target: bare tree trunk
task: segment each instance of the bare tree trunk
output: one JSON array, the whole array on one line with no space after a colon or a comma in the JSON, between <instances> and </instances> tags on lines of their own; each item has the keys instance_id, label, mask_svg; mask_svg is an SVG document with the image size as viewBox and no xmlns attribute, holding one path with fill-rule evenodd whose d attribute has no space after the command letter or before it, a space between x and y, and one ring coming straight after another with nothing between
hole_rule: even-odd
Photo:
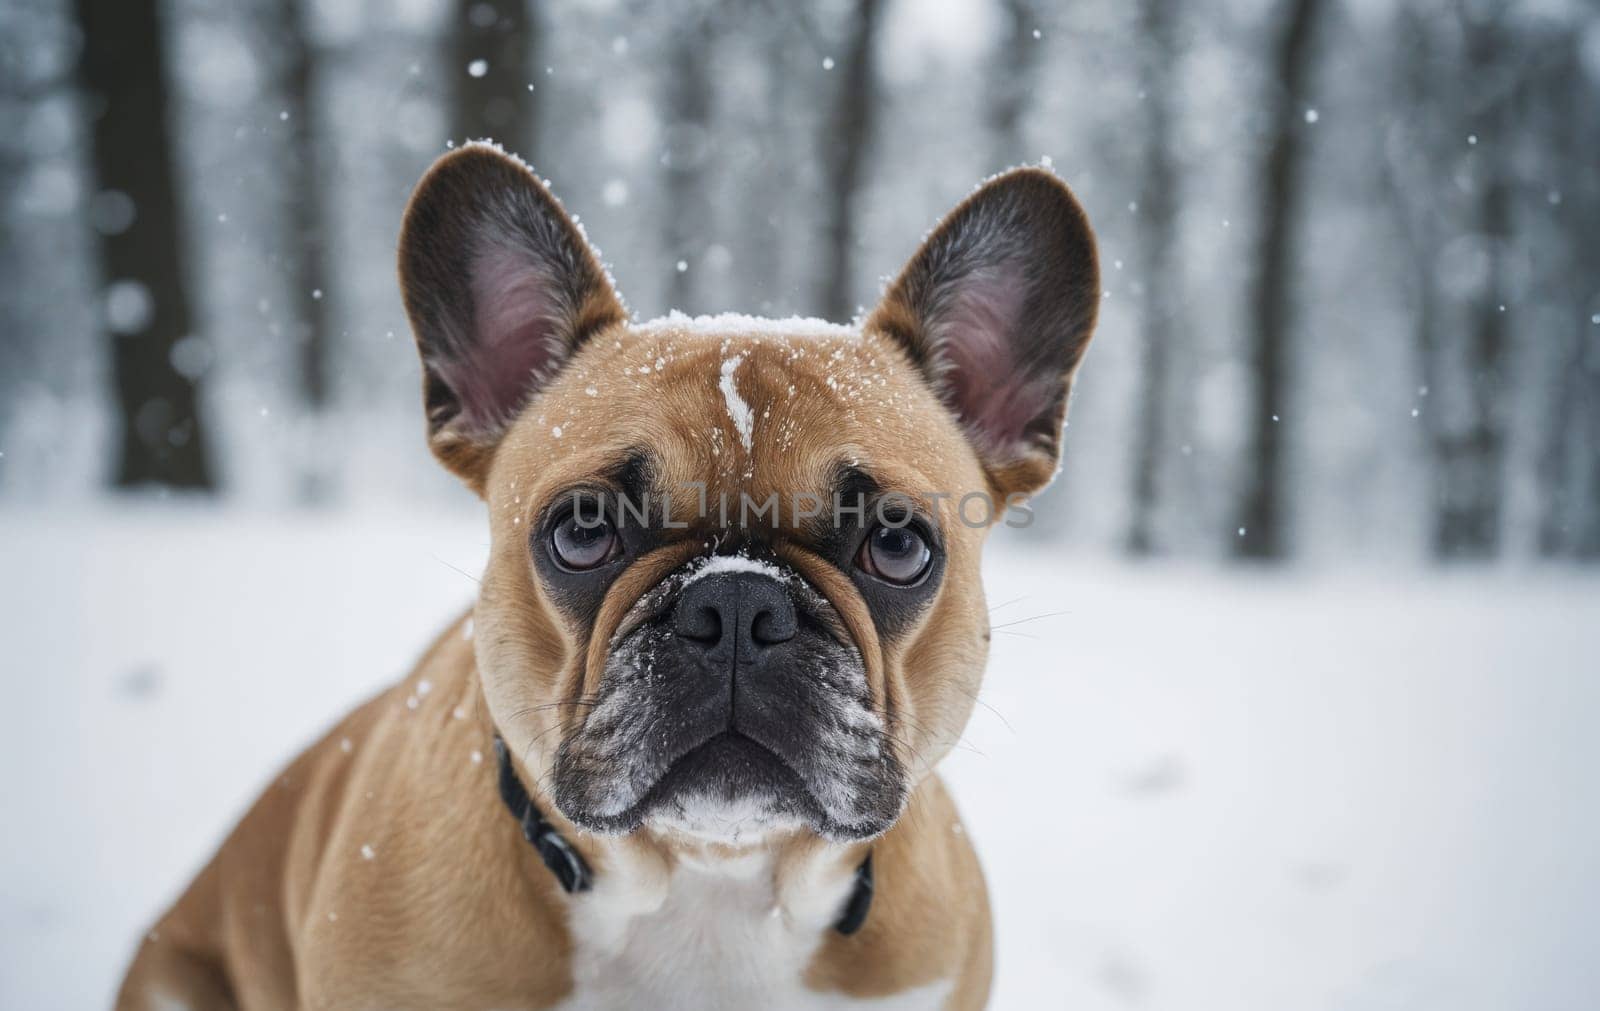
<instances>
[{"instance_id":1,"label":"bare tree trunk","mask_svg":"<svg viewBox=\"0 0 1600 1011\"><path fill-rule=\"evenodd\" d=\"M1569 261L1557 297L1575 302L1568 352L1559 374L1561 411L1550 414L1546 453L1562 458L1559 484L1547 498L1548 550L1588 561L1600 560L1600 227L1600 178L1592 169L1600 160L1600 121L1591 112L1600 105L1600 80L1584 71L1577 38L1568 38L1560 75L1550 87L1559 102L1548 113L1554 129L1563 130L1564 201L1560 218L1569 244Z\"/></svg>"},{"instance_id":2,"label":"bare tree trunk","mask_svg":"<svg viewBox=\"0 0 1600 1011\"><path fill-rule=\"evenodd\" d=\"M457 0L452 37L450 79L454 84L454 128L464 140L493 139L503 147L531 162L535 158L537 87L544 77L533 73L537 23L536 12L530 11L529 0Z\"/></svg>"},{"instance_id":3,"label":"bare tree trunk","mask_svg":"<svg viewBox=\"0 0 1600 1011\"><path fill-rule=\"evenodd\" d=\"M1600 560L1600 325L1591 323L1584 332L1585 364L1581 375L1587 414L1587 487L1581 500L1586 505L1574 543L1574 552L1577 557L1590 561ZM1600 256L1594 246L1595 238L1591 232L1587 261L1594 272L1590 277L1600 277ZM1600 317L1600 291L1590 295L1587 307L1595 317Z\"/></svg>"},{"instance_id":4,"label":"bare tree trunk","mask_svg":"<svg viewBox=\"0 0 1600 1011\"><path fill-rule=\"evenodd\" d=\"M877 38L883 6L881 0L856 0L842 75L833 100L833 109L820 147L825 163L825 272L818 298L822 317L837 321L850 319L855 311L851 285L855 279L854 236L856 201L866 162L866 155L875 126L878 101L876 62Z\"/></svg>"},{"instance_id":5,"label":"bare tree trunk","mask_svg":"<svg viewBox=\"0 0 1600 1011\"><path fill-rule=\"evenodd\" d=\"M803 102L806 96L796 95L795 51L806 52L806 36L795 23L805 13L797 12L787 17L773 18L759 47L765 65L763 86L766 111L754 133L763 153L759 165L745 189L742 212L752 228L739 262L741 280L755 300L755 309L764 315L791 315L801 310L798 302L806 296L792 284L791 264L801 261L790 252L793 195L799 188L795 119L797 101Z\"/></svg>"},{"instance_id":6,"label":"bare tree trunk","mask_svg":"<svg viewBox=\"0 0 1600 1011\"><path fill-rule=\"evenodd\" d=\"M44 371L41 362L43 348L39 342L23 340L19 335L44 329L34 322L38 314L32 307L24 285L19 282L32 254L13 225L0 235L0 277L7 279L0 287L0 445L5 445L11 419L21 389ZM9 206L31 166L27 152L19 145L0 145L0 206ZM20 97L8 87L13 83L0 70L0 77L8 86L0 97L0 102L20 101Z\"/></svg>"},{"instance_id":7,"label":"bare tree trunk","mask_svg":"<svg viewBox=\"0 0 1600 1011\"><path fill-rule=\"evenodd\" d=\"M1310 82L1314 34L1324 0L1287 0L1283 22L1272 46L1272 81L1266 105L1271 110L1268 147L1259 182L1261 201L1255 250L1256 270L1250 301L1250 368L1256 382L1249 420L1248 471L1238 511L1238 534L1233 540L1236 556L1247 558L1277 558L1285 554L1285 464L1281 423L1287 404L1289 343L1292 320L1292 263L1300 222L1302 119Z\"/></svg>"},{"instance_id":8,"label":"bare tree trunk","mask_svg":"<svg viewBox=\"0 0 1600 1011\"><path fill-rule=\"evenodd\" d=\"M1170 0L1140 0L1140 11L1143 157L1138 199L1140 283L1142 287L1139 387L1136 404L1131 518L1127 538L1129 551L1146 555L1158 549L1155 527L1160 495L1160 475L1166 442L1172 329L1179 297L1180 275L1174 264L1176 240L1177 173L1172 154L1173 64L1176 58L1176 12Z\"/></svg>"},{"instance_id":9,"label":"bare tree trunk","mask_svg":"<svg viewBox=\"0 0 1600 1011\"><path fill-rule=\"evenodd\" d=\"M329 402L332 347L332 328L327 271L327 234L320 197L324 189L324 154L316 118L319 105L318 55L309 36L304 0L280 0L275 13L285 56L284 82L288 150L283 167L287 213L284 217L283 252L292 290L291 303L294 307L293 335L298 344L298 377L301 396L312 423L317 425ZM307 500L318 501L328 496L330 475L323 473L313 460L303 477L302 493Z\"/></svg>"},{"instance_id":10,"label":"bare tree trunk","mask_svg":"<svg viewBox=\"0 0 1600 1011\"><path fill-rule=\"evenodd\" d=\"M1600 261L1596 261L1595 212L1591 167L1600 151L1591 146L1595 132L1592 119L1584 119L1582 110L1591 107L1577 36L1568 35L1546 43L1556 54L1549 68L1538 76L1530 100L1533 127L1546 141L1552 187L1561 195L1562 208L1549 256L1551 276L1537 296L1554 311L1561 306L1568 310L1568 326L1550 338L1557 343L1554 366L1540 378L1548 384L1536 473L1540 509L1536 546L1541 557L1552 558L1576 553L1583 509L1579 450L1587 441L1584 400L1593 394L1586 390L1585 349L1590 311L1585 305L1586 286L1600 284Z\"/></svg>"},{"instance_id":11,"label":"bare tree trunk","mask_svg":"<svg viewBox=\"0 0 1600 1011\"><path fill-rule=\"evenodd\" d=\"M1401 237L1412 290L1412 346L1418 383L1416 412L1425 460L1429 520L1435 523L1444 498L1444 464L1450 446L1439 401L1443 374L1440 334L1440 294L1436 271L1441 242L1439 234L1440 202L1435 196L1438 179L1446 174L1439 157L1439 137L1432 121L1441 116L1441 106L1450 100L1440 92L1436 79L1438 55L1432 19L1441 14L1436 8L1418 5L1398 10L1393 59L1398 68L1397 89L1410 113L1405 134L1391 137L1386 148L1383 177Z\"/></svg>"},{"instance_id":12,"label":"bare tree trunk","mask_svg":"<svg viewBox=\"0 0 1600 1011\"><path fill-rule=\"evenodd\" d=\"M1600 560L1600 232L1592 224L1600 219L1600 183L1590 170L1585 177L1584 214L1572 218L1570 224L1581 243L1576 274L1580 302L1578 366L1572 378L1585 416L1574 420L1575 438L1582 440L1582 450L1578 455L1587 468L1587 483L1579 487L1574 499L1579 505L1574 523L1573 554L1588 561ZM1585 134L1584 165L1591 166L1600 160L1600 125L1591 120ZM1591 80L1587 88L1589 109L1600 99L1600 86Z\"/></svg>"},{"instance_id":13,"label":"bare tree trunk","mask_svg":"<svg viewBox=\"0 0 1600 1011\"><path fill-rule=\"evenodd\" d=\"M1032 0L1002 0L1001 6L1005 17L1004 33L991 74L991 92L989 104L990 129L994 151L988 168L997 171L1025 160L1023 129L1024 116L1032 101L1037 72L1041 42L1034 34L1038 29L1038 13Z\"/></svg>"},{"instance_id":14,"label":"bare tree trunk","mask_svg":"<svg viewBox=\"0 0 1600 1011\"><path fill-rule=\"evenodd\" d=\"M690 14L673 29L667 63L663 115L666 130L665 175L666 204L663 221L663 237L670 267L667 295L670 308L692 313L703 309L697 299L699 266L712 215L704 169L711 138L712 87L708 76L714 10Z\"/></svg>"},{"instance_id":15,"label":"bare tree trunk","mask_svg":"<svg viewBox=\"0 0 1600 1011\"><path fill-rule=\"evenodd\" d=\"M198 404L197 381L174 367L174 347L192 334L191 308L186 289L181 207L175 185L164 58L165 46L155 0L75 0L83 44L78 71L91 115L93 185L98 193L121 193L133 206L133 223L118 233L100 235L99 248L115 387L123 430L114 483L124 488L152 483L178 488L211 489L214 485Z\"/></svg>"},{"instance_id":16,"label":"bare tree trunk","mask_svg":"<svg viewBox=\"0 0 1600 1011\"><path fill-rule=\"evenodd\" d=\"M1588 416L1597 414L1593 399L1600 391L1595 373L1585 362L1600 353L1600 340L1592 336L1588 318L1574 313L1574 329L1562 337L1558 368L1551 375L1537 469L1540 516L1537 534L1537 551L1546 558L1600 554L1600 522L1590 518L1600 506L1600 479L1591 479L1591 485L1585 487L1582 448L1600 441L1600 420ZM1600 266L1592 255L1589 263Z\"/></svg>"},{"instance_id":17,"label":"bare tree trunk","mask_svg":"<svg viewBox=\"0 0 1600 1011\"><path fill-rule=\"evenodd\" d=\"M321 411L328 398L329 323L325 293L325 240L319 194L321 186L321 150L315 119L317 104L317 60L308 36L302 0L280 0L277 13L286 51L285 93L290 153L284 168L289 210L286 220L286 254L294 288L297 337L300 343L300 384L306 404L314 411Z\"/></svg>"},{"instance_id":18,"label":"bare tree trunk","mask_svg":"<svg viewBox=\"0 0 1600 1011\"><path fill-rule=\"evenodd\" d=\"M1465 24L1465 50L1467 78L1491 93L1479 97L1469 119L1471 135L1481 141L1476 146L1477 231L1486 245L1487 274L1472 312L1466 365L1469 420L1466 430L1450 439L1434 546L1438 555L1448 558L1490 557L1500 550L1505 466L1505 397L1508 378L1507 281L1507 247L1510 240L1513 193L1509 166L1510 82L1501 78L1495 52L1504 42L1498 21Z\"/></svg>"}]
</instances>

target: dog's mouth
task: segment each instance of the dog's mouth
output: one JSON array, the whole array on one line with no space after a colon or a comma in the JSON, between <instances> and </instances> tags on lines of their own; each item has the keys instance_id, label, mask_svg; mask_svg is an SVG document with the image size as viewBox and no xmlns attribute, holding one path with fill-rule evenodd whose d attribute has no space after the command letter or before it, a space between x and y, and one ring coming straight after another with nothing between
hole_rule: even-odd
<instances>
[{"instance_id":1,"label":"dog's mouth","mask_svg":"<svg viewBox=\"0 0 1600 1011\"><path fill-rule=\"evenodd\" d=\"M878 836L897 819L909 789L882 720L846 687L853 675L840 656L820 652L779 679L769 694L745 693L733 705L654 653L637 662L641 680L619 680L602 688L600 701L558 747L552 781L554 803L574 824L599 834L625 834L644 826L683 829L700 836L734 836L804 824L830 839L857 840Z\"/></svg>"},{"instance_id":2,"label":"dog's mouth","mask_svg":"<svg viewBox=\"0 0 1600 1011\"><path fill-rule=\"evenodd\" d=\"M833 839L872 838L888 828L904 800L897 765L892 759L854 772L843 785L816 771L816 762L793 763L776 750L737 728L718 731L671 760L642 763L662 770L653 780L629 789L625 785L640 765L626 763L599 776L580 767L573 749L564 747L557 763L554 800L567 817L587 830L608 834L626 834L643 826L729 843L776 831L807 826ZM622 806L615 802L624 795L634 799ZM855 794L875 799L855 802ZM809 769L809 777L796 764Z\"/></svg>"},{"instance_id":3,"label":"dog's mouth","mask_svg":"<svg viewBox=\"0 0 1600 1011\"><path fill-rule=\"evenodd\" d=\"M645 823L698 836L736 841L751 830L768 830L824 818L823 812L797 772L772 750L732 728L717 734L674 761L638 803L621 817L633 824Z\"/></svg>"}]
</instances>

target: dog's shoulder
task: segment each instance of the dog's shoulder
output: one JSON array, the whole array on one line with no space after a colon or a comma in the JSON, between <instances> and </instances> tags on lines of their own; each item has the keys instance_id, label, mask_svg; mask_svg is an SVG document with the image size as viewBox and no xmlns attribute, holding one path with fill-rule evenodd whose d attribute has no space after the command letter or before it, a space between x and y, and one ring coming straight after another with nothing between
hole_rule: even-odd
<instances>
[{"instance_id":1,"label":"dog's shoulder","mask_svg":"<svg viewBox=\"0 0 1600 1011\"><path fill-rule=\"evenodd\" d=\"M435 643L409 677L373 702L364 741L358 725L346 736L331 735L318 746L327 754L348 755L352 766L332 821L315 834L326 841L307 890L298 945L301 1000L316 1006L348 1006L352 1001L437 1006L552 1004L571 988L570 949L558 885L523 839L498 796L492 727L475 671L469 619L452 627Z\"/></svg>"},{"instance_id":2,"label":"dog's shoulder","mask_svg":"<svg viewBox=\"0 0 1600 1011\"><path fill-rule=\"evenodd\" d=\"M519 835L497 797L491 726L474 672L470 617L447 628L407 677L356 708L273 779L183 896L146 936L124 990L120 1007L160 1006L158 999L183 1000L203 979L224 987L234 1002L248 1006L343 1006L417 1002L448 1007L493 996L516 1002L554 1003L571 987L566 929L553 879ZM460 985L471 985L470 995L438 966L464 967ZM439 855L450 856L447 873Z\"/></svg>"}]
</instances>

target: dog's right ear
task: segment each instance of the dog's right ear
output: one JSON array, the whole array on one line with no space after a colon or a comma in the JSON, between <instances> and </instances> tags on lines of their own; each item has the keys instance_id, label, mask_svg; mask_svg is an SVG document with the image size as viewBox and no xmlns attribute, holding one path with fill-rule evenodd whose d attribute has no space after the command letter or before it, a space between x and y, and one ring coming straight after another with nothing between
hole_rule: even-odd
<instances>
[{"instance_id":1,"label":"dog's right ear","mask_svg":"<svg viewBox=\"0 0 1600 1011\"><path fill-rule=\"evenodd\" d=\"M417 186L404 217L399 246L399 274L404 302L422 361L425 405L430 446L444 465L481 495L491 459L505 430L538 391L588 338L626 318L626 312L589 243L541 181L523 164L491 144L472 143L439 158Z\"/></svg>"}]
</instances>

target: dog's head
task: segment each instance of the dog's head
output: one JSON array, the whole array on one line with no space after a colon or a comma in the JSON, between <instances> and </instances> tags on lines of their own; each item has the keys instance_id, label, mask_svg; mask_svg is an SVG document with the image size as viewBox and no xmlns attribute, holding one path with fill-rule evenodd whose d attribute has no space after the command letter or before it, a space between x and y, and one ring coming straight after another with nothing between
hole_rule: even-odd
<instances>
[{"instance_id":1,"label":"dog's head","mask_svg":"<svg viewBox=\"0 0 1600 1011\"><path fill-rule=\"evenodd\" d=\"M1085 216L1065 186L1042 170L1012 171L984 185L940 223L860 327L726 317L632 322L582 232L530 170L491 146L472 145L441 158L416 188L399 242L402 290L422 358L429 439L436 455L488 502L493 544L475 615L479 673L493 721L534 782L568 820L595 833L628 833L642 826L724 839L789 825L836 839L871 838L893 825L913 787L959 738L977 694L990 631L978 566L985 531L1054 475L1069 387L1093 328L1100 293L1093 239Z\"/></svg>"}]
</instances>

